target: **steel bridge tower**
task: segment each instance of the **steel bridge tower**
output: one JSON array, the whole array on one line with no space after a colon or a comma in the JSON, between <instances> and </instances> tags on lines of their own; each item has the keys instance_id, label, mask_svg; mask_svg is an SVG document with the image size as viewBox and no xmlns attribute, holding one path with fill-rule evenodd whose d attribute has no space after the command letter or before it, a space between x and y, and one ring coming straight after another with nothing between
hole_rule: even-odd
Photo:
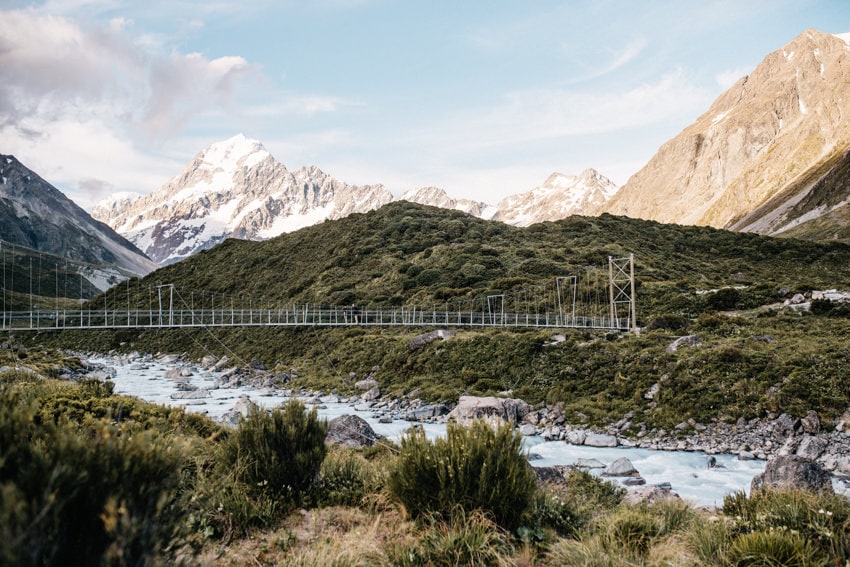
<instances>
[{"instance_id":1,"label":"steel bridge tower","mask_svg":"<svg viewBox=\"0 0 850 567\"><path fill-rule=\"evenodd\" d=\"M636 301L634 271L634 254L630 254L627 258L614 258L609 255L609 285L610 315L613 326L626 329L638 335L639 331L636 319ZM627 320L625 326L618 323L623 319Z\"/></svg>"}]
</instances>

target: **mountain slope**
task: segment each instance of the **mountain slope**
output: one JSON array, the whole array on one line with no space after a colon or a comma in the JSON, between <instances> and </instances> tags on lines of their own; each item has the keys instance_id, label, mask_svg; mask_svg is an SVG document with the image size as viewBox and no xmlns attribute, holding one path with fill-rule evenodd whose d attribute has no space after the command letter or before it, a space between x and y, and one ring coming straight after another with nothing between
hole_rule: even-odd
<instances>
[{"instance_id":1,"label":"mountain slope","mask_svg":"<svg viewBox=\"0 0 850 567\"><path fill-rule=\"evenodd\" d=\"M95 265L114 268L128 275L142 276L157 268L155 264L128 241L102 222L96 221L63 194L12 156L0 155L0 240L71 259Z\"/></svg>"},{"instance_id":2,"label":"mountain slope","mask_svg":"<svg viewBox=\"0 0 850 567\"><path fill-rule=\"evenodd\" d=\"M392 195L382 186L352 186L334 179L315 167L303 168L291 173L258 142L238 135L227 140L212 145L197 155L180 174L152 193L123 205L119 203L109 209L97 208L98 215L158 262L166 264L180 260L200 250L207 249L230 237L258 240L269 238L326 220L376 208L392 199Z\"/></svg>"},{"instance_id":3,"label":"mountain slope","mask_svg":"<svg viewBox=\"0 0 850 567\"><path fill-rule=\"evenodd\" d=\"M850 65L850 36L836 36L811 29L798 36L783 48L768 55L753 71L720 96L703 115L676 137L664 144L646 166L633 176L603 209L608 212L664 222L705 225L771 234L779 232L805 215L819 215L815 200L806 200L815 180L850 147L850 95L846 88L846 78Z\"/></svg>"}]
</instances>

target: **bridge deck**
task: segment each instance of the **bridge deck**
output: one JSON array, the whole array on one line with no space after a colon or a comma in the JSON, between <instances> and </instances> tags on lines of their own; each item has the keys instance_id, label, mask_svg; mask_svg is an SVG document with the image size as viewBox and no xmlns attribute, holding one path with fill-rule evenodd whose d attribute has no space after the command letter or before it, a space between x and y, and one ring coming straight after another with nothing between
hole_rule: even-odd
<instances>
[{"instance_id":1,"label":"bridge deck","mask_svg":"<svg viewBox=\"0 0 850 567\"><path fill-rule=\"evenodd\" d=\"M390 308L356 308L294 306L284 309L214 309L192 310L49 310L0 312L0 330L124 329L129 328L251 327L269 326L280 327L373 327L402 327L406 326L433 327L573 328L596 329L623 331L629 331L629 320L606 317L582 317L549 313L467 312L410 307Z\"/></svg>"}]
</instances>

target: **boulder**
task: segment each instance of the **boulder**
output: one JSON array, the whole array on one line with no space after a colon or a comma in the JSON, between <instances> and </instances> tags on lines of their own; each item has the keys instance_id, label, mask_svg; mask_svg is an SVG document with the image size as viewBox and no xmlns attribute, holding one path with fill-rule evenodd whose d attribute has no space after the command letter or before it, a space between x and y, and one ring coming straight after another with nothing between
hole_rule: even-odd
<instances>
[{"instance_id":1,"label":"boulder","mask_svg":"<svg viewBox=\"0 0 850 567\"><path fill-rule=\"evenodd\" d=\"M829 474L818 462L796 455L778 456L768 462L764 473L755 476L751 483L751 492L763 489L799 489L814 492L820 492L833 493L833 488Z\"/></svg>"},{"instance_id":2,"label":"boulder","mask_svg":"<svg viewBox=\"0 0 850 567\"><path fill-rule=\"evenodd\" d=\"M635 505L642 503L651 504L664 501L680 499L679 495L672 491L670 484L665 483L657 485L647 485L629 489L624 498L624 502Z\"/></svg>"},{"instance_id":3,"label":"boulder","mask_svg":"<svg viewBox=\"0 0 850 567\"><path fill-rule=\"evenodd\" d=\"M534 425L528 423L524 423L520 428L521 435L526 436L532 436L536 435L537 431Z\"/></svg>"},{"instance_id":4,"label":"boulder","mask_svg":"<svg viewBox=\"0 0 850 567\"><path fill-rule=\"evenodd\" d=\"M605 468L605 464L598 460L593 458L578 458L573 464L574 467L579 468L586 468L590 469Z\"/></svg>"},{"instance_id":5,"label":"boulder","mask_svg":"<svg viewBox=\"0 0 850 567\"><path fill-rule=\"evenodd\" d=\"M383 437L377 434L365 420L355 415L342 415L331 420L328 425L328 432L326 436L326 441L332 443L338 443L350 447L357 447L372 446Z\"/></svg>"},{"instance_id":6,"label":"boulder","mask_svg":"<svg viewBox=\"0 0 850 567\"><path fill-rule=\"evenodd\" d=\"M812 460L816 460L823 453L828 443L823 439L817 436L805 435L800 441L799 445L796 450L796 455Z\"/></svg>"},{"instance_id":7,"label":"boulder","mask_svg":"<svg viewBox=\"0 0 850 567\"><path fill-rule=\"evenodd\" d=\"M533 467L535 473L537 477L538 484L557 484L566 485L566 480L573 468L567 465L552 465L554 466L540 467Z\"/></svg>"},{"instance_id":8,"label":"boulder","mask_svg":"<svg viewBox=\"0 0 850 567\"><path fill-rule=\"evenodd\" d=\"M408 421L421 421L445 415L450 412L448 408L445 404L439 403L437 404L431 404L408 410L404 415L404 419Z\"/></svg>"},{"instance_id":9,"label":"boulder","mask_svg":"<svg viewBox=\"0 0 850 567\"><path fill-rule=\"evenodd\" d=\"M619 443L616 437L612 435L593 433L587 433L583 445L597 447L616 447Z\"/></svg>"},{"instance_id":10,"label":"boulder","mask_svg":"<svg viewBox=\"0 0 850 567\"><path fill-rule=\"evenodd\" d=\"M780 438L784 438L794 433L800 423L800 420L789 415L790 414L782 413L773 423L774 433Z\"/></svg>"},{"instance_id":11,"label":"boulder","mask_svg":"<svg viewBox=\"0 0 850 567\"><path fill-rule=\"evenodd\" d=\"M800 425L803 432L808 434L815 435L819 433L821 428L820 425L820 421L817 412L811 410L807 412L807 415L801 421Z\"/></svg>"},{"instance_id":12,"label":"boulder","mask_svg":"<svg viewBox=\"0 0 850 567\"><path fill-rule=\"evenodd\" d=\"M566 433L566 439L570 444L577 445L582 445L585 443L587 435L586 431L582 429L576 430L571 430Z\"/></svg>"},{"instance_id":13,"label":"boulder","mask_svg":"<svg viewBox=\"0 0 850 567\"><path fill-rule=\"evenodd\" d=\"M252 413L257 411L261 408L247 396L243 396L235 403L231 411L241 415L242 418L246 418Z\"/></svg>"},{"instance_id":14,"label":"boulder","mask_svg":"<svg viewBox=\"0 0 850 567\"><path fill-rule=\"evenodd\" d=\"M378 383L375 379L364 379L366 380L361 380L355 383L354 387L359 390L365 390L367 391L379 386Z\"/></svg>"},{"instance_id":15,"label":"boulder","mask_svg":"<svg viewBox=\"0 0 850 567\"><path fill-rule=\"evenodd\" d=\"M370 389L361 396L364 401L372 401L377 399L381 397L381 393L379 387L376 385Z\"/></svg>"},{"instance_id":16,"label":"boulder","mask_svg":"<svg viewBox=\"0 0 850 567\"><path fill-rule=\"evenodd\" d=\"M205 389L199 389L191 391L181 391L175 392L170 395L170 398L176 400L203 399L211 397L209 390Z\"/></svg>"},{"instance_id":17,"label":"boulder","mask_svg":"<svg viewBox=\"0 0 850 567\"><path fill-rule=\"evenodd\" d=\"M530 410L530 406L522 400L509 398L461 396L456 407L449 414L449 418L453 420L460 425L468 426L475 420L482 419L491 423L498 423L504 421L519 423Z\"/></svg>"},{"instance_id":18,"label":"boulder","mask_svg":"<svg viewBox=\"0 0 850 567\"><path fill-rule=\"evenodd\" d=\"M841 432L846 430L850 430L850 408L849 410L844 411L842 415L835 419L835 425L836 431Z\"/></svg>"},{"instance_id":19,"label":"boulder","mask_svg":"<svg viewBox=\"0 0 850 567\"><path fill-rule=\"evenodd\" d=\"M601 475L608 477L638 477L639 473L628 458L624 457L620 457L609 464Z\"/></svg>"}]
</instances>

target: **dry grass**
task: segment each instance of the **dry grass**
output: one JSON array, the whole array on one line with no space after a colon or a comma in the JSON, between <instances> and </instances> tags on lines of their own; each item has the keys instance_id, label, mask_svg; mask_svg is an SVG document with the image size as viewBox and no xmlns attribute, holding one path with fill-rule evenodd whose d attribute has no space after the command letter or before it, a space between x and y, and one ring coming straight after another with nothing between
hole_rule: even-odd
<instances>
[{"instance_id":1,"label":"dry grass","mask_svg":"<svg viewBox=\"0 0 850 567\"><path fill-rule=\"evenodd\" d=\"M201 565L238 566L254 565L309 566L388 565L384 549L391 541L395 546L407 542L412 546L417 542L415 525L404 519L401 510L382 506L373 511L344 507L334 507L312 510L298 510L289 515L278 529L253 532L251 536L234 542L222 549L213 542L203 551L198 560Z\"/></svg>"}]
</instances>

